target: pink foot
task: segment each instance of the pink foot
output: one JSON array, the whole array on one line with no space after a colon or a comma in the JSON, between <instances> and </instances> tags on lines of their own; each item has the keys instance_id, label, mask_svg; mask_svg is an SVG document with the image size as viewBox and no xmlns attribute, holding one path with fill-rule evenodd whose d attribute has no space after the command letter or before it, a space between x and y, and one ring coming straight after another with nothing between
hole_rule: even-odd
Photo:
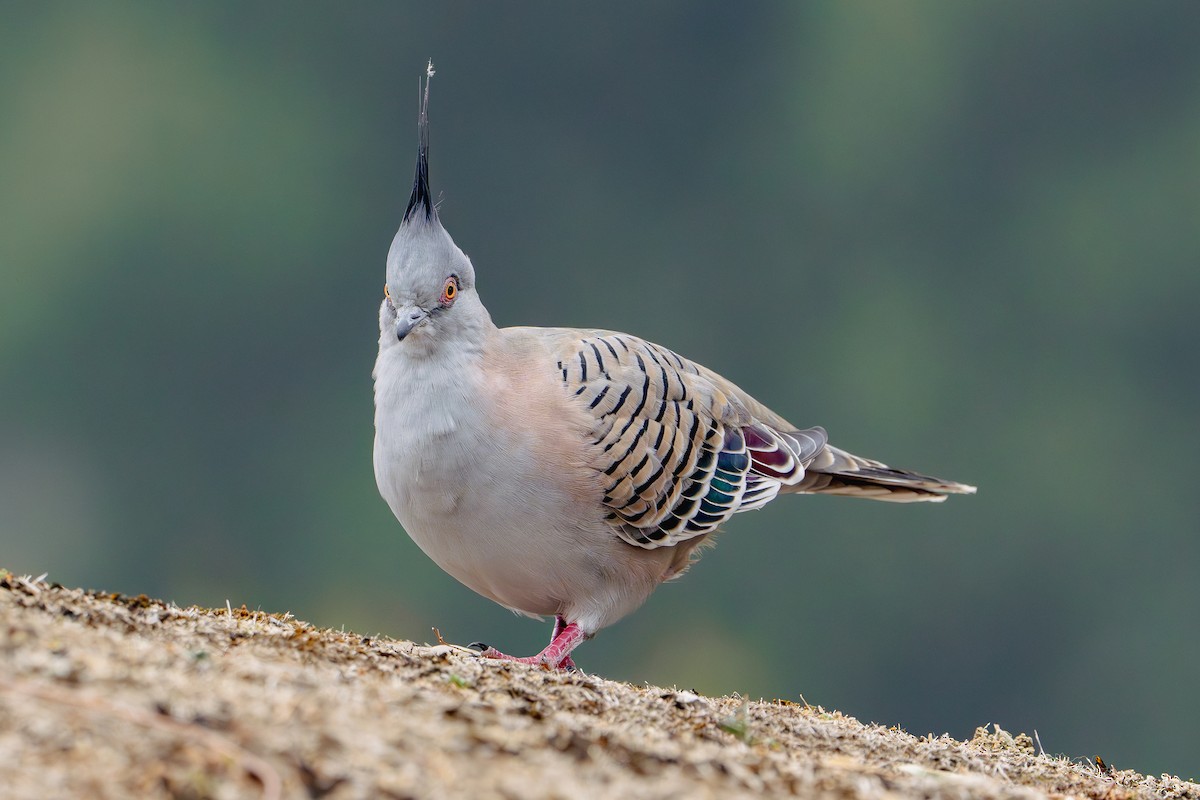
<instances>
[{"instance_id":1,"label":"pink foot","mask_svg":"<svg viewBox=\"0 0 1200 800\"><path fill-rule=\"evenodd\" d=\"M479 655L486 658L510 661L541 666L547 669L570 670L577 669L570 655L572 650L588 637L576 623L561 625L556 623L554 637L550 644L537 655L529 657L518 657L507 655L490 646L484 646ZM558 623L562 622L560 617Z\"/></svg>"}]
</instances>

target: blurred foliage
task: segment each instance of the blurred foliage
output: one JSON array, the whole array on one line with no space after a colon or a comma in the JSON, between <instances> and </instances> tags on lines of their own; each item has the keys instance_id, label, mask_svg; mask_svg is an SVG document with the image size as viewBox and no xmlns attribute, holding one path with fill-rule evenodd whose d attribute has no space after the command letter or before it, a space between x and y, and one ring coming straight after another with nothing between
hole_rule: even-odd
<instances>
[{"instance_id":1,"label":"blurred foliage","mask_svg":"<svg viewBox=\"0 0 1200 800\"><path fill-rule=\"evenodd\" d=\"M823 424L842 447L979 486L981 494L935 507L899 507L829 498L790 498L737 520L697 569L581 651L584 667L612 677L822 703L870 720L965 736L986 721L1039 734L1048 751L1103 757L1140 770L1198 774L1200 495L1191 484L1200 427L1195 351L1200 335L1200 6L1186 2L989 2L702 4L5 3L0 11L0 564L66 582L210 605L247 603L331 625L428 641L432 624L457 641L482 639L532 653L549 631L477 598L437 570L403 534L373 486L371 377L384 255L409 193L418 74L434 59L432 175L446 226L475 261L481 289L497 323L599 326L642 334L720 370L800 425Z\"/></svg>"}]
</instances>

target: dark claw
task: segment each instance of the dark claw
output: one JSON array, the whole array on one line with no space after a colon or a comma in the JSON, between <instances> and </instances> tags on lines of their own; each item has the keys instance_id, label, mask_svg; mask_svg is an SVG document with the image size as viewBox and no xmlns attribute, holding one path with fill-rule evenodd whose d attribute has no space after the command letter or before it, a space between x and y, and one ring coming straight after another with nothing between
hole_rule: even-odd
<instances>
[{"instance_id":1,"label":"dark claw","mask_svg":"<svg viewBox=\"0 0 1200 800\"><path fill-rule=\"evenodd\" d=\"M491 649L490 645L476 641L478 642L473 642L468 645L468 648L483 652Z\"/></svg>"}]
</instances>

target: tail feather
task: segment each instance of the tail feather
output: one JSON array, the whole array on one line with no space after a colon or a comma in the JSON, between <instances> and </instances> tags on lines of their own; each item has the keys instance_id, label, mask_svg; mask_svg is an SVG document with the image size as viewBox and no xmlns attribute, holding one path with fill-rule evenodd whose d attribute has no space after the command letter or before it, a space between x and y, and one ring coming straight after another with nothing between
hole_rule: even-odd
<instances>
[{"instance_id":1,"label":"tail feather","mask_svg":"<svg viewBox=\"0 0 1200 800\"><path fill-rule=\"evenodd\" d=\"M806 466L806 474L799 483L782 488L785 492L818 493L860 497L891 502L942 502L951 494L974 494L977 487L892 468L880 462L860 457L827 445Z\"/></svg>"}]
</instances>

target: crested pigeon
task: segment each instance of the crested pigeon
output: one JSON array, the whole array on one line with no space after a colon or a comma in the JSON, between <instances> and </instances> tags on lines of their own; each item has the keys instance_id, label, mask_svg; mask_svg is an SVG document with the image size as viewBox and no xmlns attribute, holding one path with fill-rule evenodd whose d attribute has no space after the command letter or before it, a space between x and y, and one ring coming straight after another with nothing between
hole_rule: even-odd
<instances>
[{"instance_id":1,"label":"crested pigeon","mask_svg":"<svg viewBox=\"0 0 1200 800\"><path fill-rule=\"evenodd\" d=\"M473 265L442 226L428 183L428 108L430 63L419 113L416 173L408 205L388 253L374 381L375 417L374 468L379 490L410 537L441 568L474 591L520 614L555 618L552 642L536 656L518 659L481 644L482 656L572 670L574 647L640 606L659 584L680 575L696 559L698 547L735 513L761 508L781 493L825 493L900 502L944 500L948 495L974 493L975 487L895 469L831 446L822 427L798 428L716 373L661 346L630 335L602 330L528 327L497 328L480 300Z\"/></svg>"}]
</instances>

